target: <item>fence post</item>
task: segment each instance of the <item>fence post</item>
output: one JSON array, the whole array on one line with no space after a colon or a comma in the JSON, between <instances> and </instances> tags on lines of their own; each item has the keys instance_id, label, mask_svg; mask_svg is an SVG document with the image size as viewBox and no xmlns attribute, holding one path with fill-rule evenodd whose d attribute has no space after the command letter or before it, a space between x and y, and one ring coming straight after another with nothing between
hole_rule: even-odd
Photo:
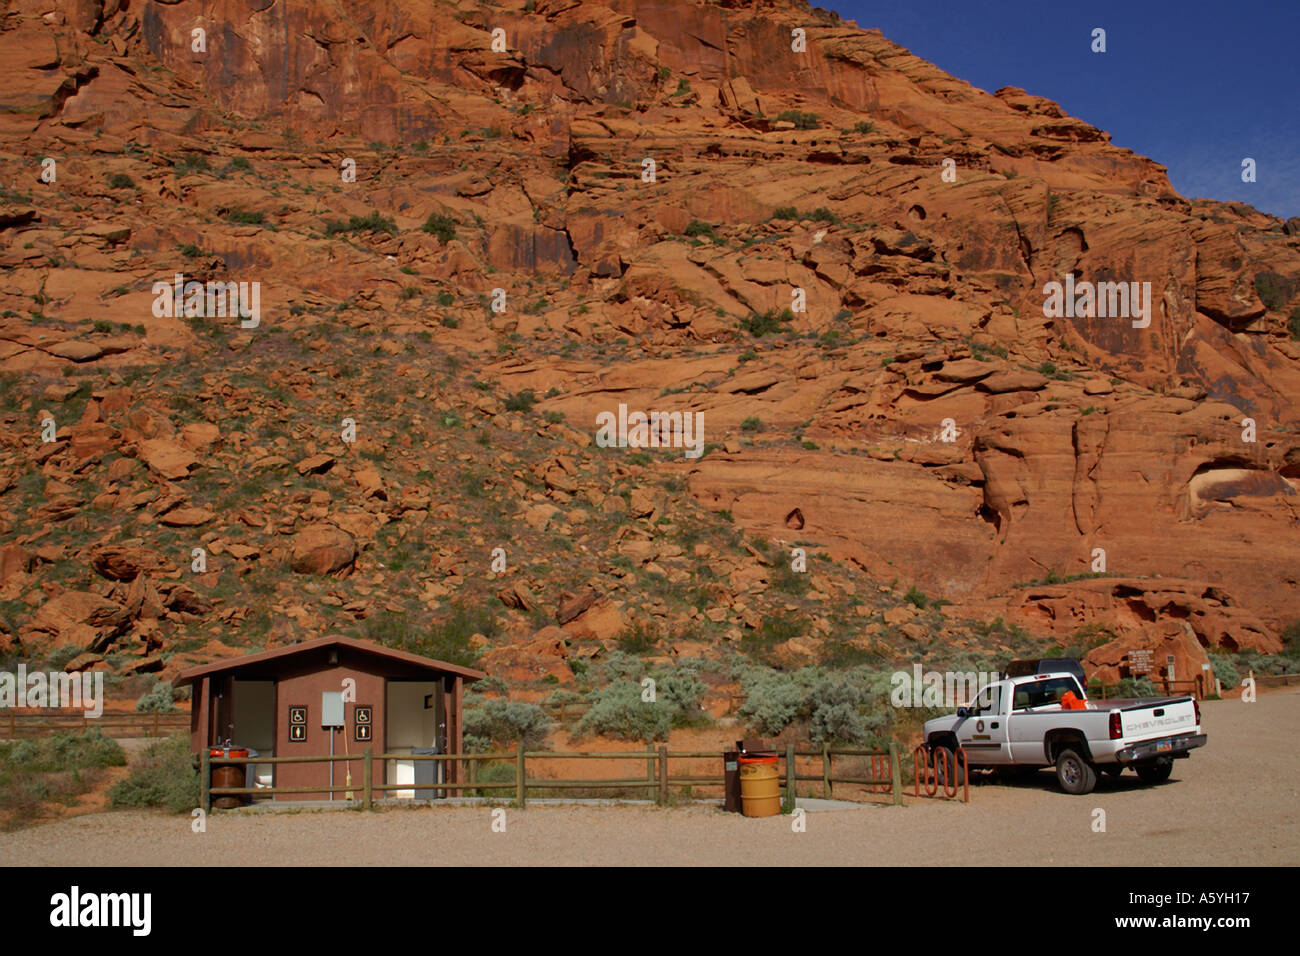
<instances>
[{"instance_id":1,"label":"fence post","mask_svg":"<svg viewBox=\"0 0 1300 956\"><path fill-rule=\"evenodd\" d=\"M794 743L788 743L786 751L787 795L788 806L792 812L796 805L797 792L796 788L795 753L795 747Z\"/></svg>"},{"instance_id":2,"label":"fence post","mask_svg":"<svg viewBox=\"0 0 1300 956\"><path fill-rule=\"evenodd\" d=\"M373 792L372 747L366 746L363 752L363 808L367 810L372 809L373 803Z\"/></svg>"},{"instance_id":3,"label":"fence post","mask_svg":"<svg viewBox=\"0 0 1300 956\"><path fill-rule=\"evenodd\" d=\"M830 799L832 794L831 771L831 757L828 743L824 742L822 746L823 793L825 799Z\"/></svg>"},{"instance_id":4,"label":"fence post","mask_svg":"<svg viewBox=\"0 0 1300 956\"><path fill-rule=\"evenodd\" d=\"M889 746L891 785L894 805L902 805L901 772L898 743L891 740Z\"/></svg>"},{"instance_id":5,"label":"fence post","mask_svg":"<svg viewBox=\"0 0 1300 956\"><path fill-rule=\"evenodd\" d=\"M517 743L516 767L517 781L517 804L522 808L526 806L526 776L525 753L523 740L521 738Z\"/></svg>"},{"instance_id":6,"label":"fence post","mask_svg":"<svg viewBox=\"0 0 1300 956\"><path fill-rule=\"evenodd\" d=\"M658 806L667 806L668 798L668 745L660 745L658 752Z\"/></svg>"},{"instance_id":7,"label":"fence post","mask_svg":"<svg viewBox=\"0 0 1300 956\"><path fill-rule=\"evenodd\" d=\"M206 813L211 812L210 777L210 751L206 745L200 751L200 807Z\"/></svg>"},{"instance_id":8,"label":"fence post","mask_svg":"<svg viewBox=\"0 0 1300 956\"><path fill-rule=\"evenodd\" d=\"M656 768L657 752L653 746L648 746L647 757L647 799L656 799Z\"/></svg>"}]
</instances>

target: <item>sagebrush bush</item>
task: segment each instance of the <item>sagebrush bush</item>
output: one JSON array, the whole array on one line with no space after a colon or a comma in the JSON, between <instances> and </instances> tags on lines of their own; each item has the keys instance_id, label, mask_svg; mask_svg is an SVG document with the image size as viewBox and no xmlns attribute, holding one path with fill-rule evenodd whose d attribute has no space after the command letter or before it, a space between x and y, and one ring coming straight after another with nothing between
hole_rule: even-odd
<instances>
[{"instance_id":1,"label":"sagebrush bush","mask_svg":"<svg viewBox=\"0 0 1300 956\"><path fill-rule=\"evenodd\" d=\"M1120 698L1145 698L1162 696L1162 692L1147 677L1129 678L1122 679L1118 682L1114 696Z\"/></svg>"},{"instance_id":2,"label":"sagebrush bush","mask_svg":"<svg viewBox=\"0 0 1300 956\"><path fill-rule=\"evenodd\" d=\"M1213 675L1221 684L1225 691L1237 687L1240 683L1241 677L1231 657L1212 653L1208 655L1213 671ZM1212 692L1214 688L1207 688L1207 692Z\"/></svg>"},{"instance_id":3,"label":"sagebrush bush","mask_svg":"<svg viewBox=\"0 0 1300 956\"><path fill-rule=\"evenodd\" d=\"M861 744L877 742L892 727L893 715L889 707L891 673L857 666L837 674L829 674L820 667L806 667L789 673L762 668L750 668L741 673L742 690L746 698L738 712L748 727L763 736L776 736L797 722L808 721L810 738L816 743Z\"/></svg>"},{"instance_id":4,"label":"sagebrush bush","mask_svg":"<svg viewBox=\"0 0 1300 956\"><path fill-rule=\"evenodd\" d=\"M667 707L672 727L683 727L695 725L706 721L700 705L701 698L708 690L708 685L703 682L694 671L686 668L679 668L673 671L654 674L657 706Z\"/></svg>"},{"instance_id":5,"label":"sagebrush bush","mask_svg":"<svg viewBox=\"0 0 1300 956\"><path fill-rule=\"evenodd\" d=\"M535 703L494 698L488 698L479 705L467 710L464 716L464 739L466 749L471 752L488 752L495 746L502 747L519 742L528 750L540 749L546 744L553 725L545 710Z\"/></svg>"},{"instance_id":6,"label":"sagebrush bush","mask_svg":"<svg viewBox=\"0 0 1300 956\"><path fill-rule=\"evenodd\" d=\"M621 740L646 742L666 740L672 727L672 715L669 708L658 702L643 702L641 684L637 681L621 679L594 692L589 696L590 706L575 728L575 736L599 735Z\"/></svg>"},{"instance_id":7,"label":"sagebrush bush","mask_svg":"<svg viewBox=\"0 0 1300 956\"><path fill-rule=\"evenodd\" d=\"M807 693L793 674L761 669L753 669L742 681L742 691L746 698L738 711L739 716L760 736L777 736L801 715Z\"/></svg>"},{"instance_id":8,"label":"sagebrush bush","mask_svg":"<svg viewBox=\"0 0 1300 956\"><path fill-rule=\"evenodd\" d=\"M136 711L141 712L154 712L167 713L175 710L173 689L171 682L158 682L145 694L136 701Z\"/></svg>"},{"instance_id":9,"label":"sagebrush bush","mask_svg":"<svg viewBox=\"0 0 1300 956\"><path fill-rule=\"evenodd\" d=\"M111 808L158 807L177 813L187 813L198 807L200 798L199 771L193 764L188 735L177 734L153 743L147 748L126 778L110 787L109 804Z\"/></svg>"},{"instance_id":10,"label":"sagebrush bush","mask_svg":"<svg viewBox=\"0 0 1300 956\"><path fill-rule=\"evenodd\" d=\"M87 769L126 765L126 754L116 740L105 736L97 729L78 733L67 732L44 738L26 739L13 744L5 758L5 762L18 769L28 772L44 772Z\"/></svg>"}]
</instances>

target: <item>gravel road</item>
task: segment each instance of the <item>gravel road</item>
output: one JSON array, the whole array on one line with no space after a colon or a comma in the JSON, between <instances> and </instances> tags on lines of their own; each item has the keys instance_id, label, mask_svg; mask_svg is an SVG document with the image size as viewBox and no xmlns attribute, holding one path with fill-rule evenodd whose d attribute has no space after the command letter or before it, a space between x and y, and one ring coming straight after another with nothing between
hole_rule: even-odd
<instances>
[{"instance_id":1,"label":"gravel road","mask_svg":"<svg viewBox=\"0 0 1300 956\"><path fill-rule=\"evenodd\" d=\"M1170 782L1147 788L1131 772L1115 782L1105 777L1092 795L1075 798L1058 792L1050 772L1010 785L982 783L973 788L970 805L909 798L903 809L885 805L808 812L805 832L793 833L790 818L747 819L702 805L678 808L576 806L505 809L506 832L492 832L492 810L482 806L213 816L205 834L192 834L189 818L141 811L87 814L0 836L0 856L12 865L387 865L728 865L901 865L934 864L1048 865L1292 865L1300 863L1300 826L1295 817L1300 776L1300 689L1267 694L1250 706L1237 699L1202 704L1209 744L1177 764ZM1106 811L1106 833L1093 832L1094 810Z\"/></svg>"}]
</instances>

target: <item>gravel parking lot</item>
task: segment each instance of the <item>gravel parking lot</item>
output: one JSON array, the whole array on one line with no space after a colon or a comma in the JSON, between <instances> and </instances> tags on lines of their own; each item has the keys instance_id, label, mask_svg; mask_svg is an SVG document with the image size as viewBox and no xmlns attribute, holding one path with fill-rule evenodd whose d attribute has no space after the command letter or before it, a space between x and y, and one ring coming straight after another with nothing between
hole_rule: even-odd
<instances>
[{"instance_id":1,"label":"gravel parking lot","mask_svg":"<svg viewBox=\"0 0 1300 956\"><path fill-rule=\"evenodd\" d=\"M1235 698L1201 705L1209 744L1177 764L1170 782L1148 788L1129 772L1116 782L1104 777L1095 793L1078 798L1059 793L1049 771L1013 784L981 783L973 788L970 805L908 798L907 807L877 806L809 811L804 832L793 833L790 818L747 819L709 807L543 806L505 810L506 832L492 832L492 811L486 806L261 814L213 815L204 834L192 834L189 818L141 811L87 814L0 836L0 854L12 865L533 865L871 865L962 864L1019 865L1283 865L1300 863L1300 824L1295 819L1300 773L1295 744L1300 735L1300 689L1266 694L1250 706ZM1106 832L1093 832L1094 810L1106 811Z\"/></svg>"}]
</instances>

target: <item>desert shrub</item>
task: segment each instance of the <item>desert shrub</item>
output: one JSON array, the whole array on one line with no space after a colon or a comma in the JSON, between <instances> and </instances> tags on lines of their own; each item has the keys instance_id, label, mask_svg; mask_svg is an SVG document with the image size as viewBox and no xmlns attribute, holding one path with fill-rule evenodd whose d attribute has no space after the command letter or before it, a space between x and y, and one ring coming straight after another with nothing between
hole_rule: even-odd
<instances>
[{"instance_id":1,"label":"desert shrub","mask_svg":"<svg viewBox=\"0 0 1300 956\"><path fill-rule=\"evenodd\" d=\"M160 712L165 713L175 710L172 684L168 682L158 682L145 694L136 701L136 711L141 712Z\"/></svg>"},{"instance_id":2,"label":"desert shrub","mask_svg":"<svg viewBox=\"0 0 1300 956\"><path fill-rule=\"evenodd\" d=\"M762 736L776 736L802 715L807 691L793 674L764 669L754 669L742 678L741 687L746 699L737 712L752 730Z\"/></svg>"},{"instance_id":3,"label":"desert shrub","mask_svg":"<svg viewBox=\"0 0 1300 956\"><path fill-rule=\"evenodd\" d=\"M1131 698L1154 697L1162 696L1162 692L1146 677L1130 678L1122 678L1118 683L1114 696L1120 698Z\"/></svg>"},{"instance_id":4,"label":"desert shrub","mask_svg":"<svg viewBox=\"0 0 1300 956\"><path fill-rule=\"evenodd\" d=\"M868 134L872 132L874 128L872 123L865 121L858 121L852 128L854 132L861 134Z\"/></svg>"},{"instance_id":5,"label":"desert shrub","mask_svg":"<svg viewBox=\"0 0 1300 956\"><path fill-rule=\"evenodd\" d=\"M695 237L704 236L712 240L717 239L713 226L709 223L697 220L692 220L687 226L684 231L684 235L688 237Z\"/></svg>"},{"instance_id":6,"label":"desert shrub","mask_svg":"<svg viewBox=\"0 0 1300 956\"><path fill-rule=\"evenodd\" d=\"M672 726L672 712L658 701L648 702L642 700L642 685L637 681L621 679L589 695L590 706L575 728L575 736L599 735L627 741L665 741Z\"/></svg>"},{"instance_id":7,"label":"desert shrub","mask_svg":"<svg viewBox=\"0 0 1300 956\"><path fill-rule=\"evenodd\" d=\"M1295 282L1277 273L1270 271L1264 271L1256 275L1254 281L1255 289L1262 303L1271 311L1280 311L1289 301L1295 293Z\"/></svg>"},{"instance_id":8,"label":"desert shrub","mask_svg":"<svg viewBox=\"0 0 1300 956\"><path fill-rule=\"evenodd\" d=\"M225 214L224 218L231 222L239 224L256 224L261 225L264 221L264 213L257 211L252 211L240 209L232 209Z\"/></svg>"},{"instance_id":9,"label":"desert shrub","mask_svg":"<svg viewBox=\"0 0 1300 956\"><path fill-rule=\"evenodd\" d=\"M125 753L115 739L105 736L97 728L79 733L60 733L49 737L22 740L8 746L8 753L3 755L5 763L24 772L35 773L121 766L126 763Z\"/></svg>"},{"instance_id":10,"label":"desert shrub","mask_svg":"<svg viewBox=\"0 0 1300 956\"><path fill-rule=\"evenodd\" d=\"M375 642L461 666L472 666L478 653L468 642L477 632L490 639L497 631L498 625L496 617L488 607L454 605L448 617L429 626L413 624L405 615L385 611L365 619L362 636Z\"/></svg>"},{"instance_id":11,"label":"desert shrub","mask_svg":"<svg viewBox=\"0 0 1300 956\"><path fill-rule=\"evenodd\" d=\"M793 109L781 112L775 119L779 122L787 121L794 124L797 129L804 130L812 130L820 127L820 119L816 114Z\"/></svg>"},{"instance_id":12,"label":"desert shrub","mask_svg":"<svg viewBox=\"0 0 1300 956\"><path fill-rule=\"evenodd\" d=\"M741 426L742 431L752 433L761 432L763 429L762 420L755 416L750 416L742 421Z\"/></svg>"},{"instance_id":13,"label":"desert shrub","mask_svg":"<svg viewBox=\"0 0 1300 956\"><path fill-rule=\"evenodd\" d=\"M105 767L125 765L126 759L120 744L96 730L80 733L63 733L47 738L32 739L0 744L0 808L4 813L5 829L17 828L42 816L48 803L57 802L73 805L78 797L88 791Z\"/></svg>"},{"instance_id":14,"label":"desert shrub","mask_svg":"<svg viewBox=\"0 0 1300 956\"><path fill-rule=\"evenodd\" d=\"M499 761L486 761L477 763L474 772L474 781L481 783L515 783L517 772L515 762ZM513 799L514 791L507 789L483 789L475 791L477 796L492 799L504 800Z\"/></svg>"},{"instance_id":15,"label":"desert shrub","mask_svg":"<svg viewBox=\"0 0 1300 956\"><path fill-rule=\"evenodd\" d=\"M450 217L436 213L431 213L422 227L422 231L435 236L440 242L447 243L456 237L456 221Z\"/></svg>"},{"instance_id":16,"label":"desert shrub","mask_svg":"<svg viewBox=\"0 0 1300 956\"><path fill-rule=\"evenodd\" d=\"M619 649L630 654L644 654L654 649L661 637L649 623L642 621L638 621L628 625L615 636L615 641Z\"/></svg>"},{"instance_id":17,"label":"desert shrub","mask_svg":"<svg viewBox=\"0 0 1300 956\"><path fill-rule=\"evenodd\" d=\"M888 729L889 717L885 704L887 696L876 691L877 680L868 679L866 674L855 672L827 677L815 687L809 697L810 722L809 737L815 743L846 744L865 744L877 742Z\"/></svg>"},{"instance_id":18,"label":"desert shrub","mask_svg":"<svg viewBox=\"0 0 1300 956\"><path fill-rule=\"evenodd\" d=\"M1210 653L1208 657L1212 666L1214 676L1222 685L1225 690L1238 686L1242 677L1236 667L1232 658L1228 656Z\"/></svg>"},{"instance_id":19,"label":"desert shrub","mask_svg":"<svg viewBox=\"0 0 1300 956\"><path fill-rule=\"evenodd\" d=\"M685 727L699 724L705 720L701 711L700 700L709 688L692 669L681 667L669 672L661 672L655 675L656 705L668 708L670 722L673 727Z\"/></svg>"},{"instance_id":20,"label":"desert shrub","mask_svg":"<svg viewBox=\"0 0 1300 956\"><path fill-rule=\"evenodd\" d=\"M930 600L926 595L913 585L904 596L904 600L919 609L924 609L929 606Z\"/></svg>"},{"instance_id":21,"label":"desert shrub","mask_svg":"<svg viewBox=\"0 0 1300 956\"><path fill-rule=\"evenodd\" d=\"M140 807L159 807L178 813L188 812L199 806L200 794L199 771L193 764L188 735L177 734L151 744L132 767L128 777L112 786L109 792L109 806L115 808Z\"/></svg>"},{"instance_id":22,"label":"desert shrub","mask_svg":"<svg viewBox=\"0 0 1300 956\"><path fill-rule=\"evenodd\" d=\"M490 751L494 745L502 746L518 742L528 749L538 749L545 745L553 724L545 710L535 703L494 698L488 698L479 706L466 710L464 718L465 747L472 752Z\"/></svg>"},{"instance_id":23,"label":"desert shrub","mask_svg":"<svg viewBox=\"0 0 1300 956\"><path fill-rule=\"evenodd\" d=\"M129 175L120 172L112 174L108 182L109 188L114 189L126 189L133 188L135 184Z\"/></svg>"},{"instance_id":24,"label":"desert shrub","mask_svg":"<svg viewBox=\"0 0 1300 956\"><path fill-rule=\"evenodd\" d=\"M761 314L753 313L740 321L741 329L754 337L758 337L783 331L783 326L794 319L793 312L787 308L779 312L773 309Z\"/></svg>"},{"instance_id":25,"label":"desert shrub","mask_svg":"<svg viewBox=\"0 0 1300 956\"><path fill-rule=\"evenodd\" d=\"M775 590L796 596L805 594L811 587L809 573L796 571L791 566L791 560L788 553L776 549L773 554L774 566L769 576L769 583Z\"/></svg>"},{"instance_id":26,"label":"desert shrub","mask_svg":"<svg viewBox=\"0 0 1300 956\"><path fill-rule=\"evenodd\" d=\"M505 402L505 406L506 410L516 412L530 412L536 401L535 393L530 389L525 389L508 397Z\"/></svg>"},{"instance_id":27,"label":"desert shrub","mask_svg":"<svg viewBox=\"0 0 1300 956\"><path fill-rule=\"evenodd\" d=\"M336 220L327 222L325 229L326 234L331 236L343 233L382 232L392 235L397 235L396 221L382 216L377 210L370 215L364 217L352 215L346 223Z\"/></svg>"},{"instance_id":28,"label":"desert shrub","mask_svg":"<svg viewBox=\"0 0 1300 956\"><path fill-rule=\"evenodd\" d=\"M746 726L763 736L776 736L796 722L808 721L810 738L817 743L857 744L878 742L888 732L892 719L888 705L891 686L890 673L858 666L834 675L819 667L806 667L789 673L763 668L750 668L741 673L741 687L746 699L738 711Z\"/></svg>"},{"instance_id":29,"label":"desert shrub","mask_svg":"<svg viewBox=\"0 0 1300 956\"><path fill-rule=\"evenodd\" d=\"M1288 323L1288 328L1290 336L1293 340L1300 340L1300 306L1296 306L1290 313Z\"/></svg>"},{"instance_id":30,"label":"desert shrub","mask_svg":"<svg viewBox=\"0 0 1300 956\"><path fill-rule=\"evenodd\" d=\"M193 153L188 153L174 163L175 172L179 175L183 175L200 171L207 171L211 168L206 158L199 154Z\"/></svg>"},{"instance_id":31,"label":"desert shrub","mask_svg":"<svg viewBox=\"0 0 1300 956\"><path fill-rule=\"evenodd\" d=\"M775 220L800 220L800 215L796 207L790 206L776 208L773 213L771 218Z\"/></svg>"},{"instance_id":32,"label":"desert shrub","mask_svg":"<svg viewBox=\"0 0 1300 956\"><path fill-rule=\"evenodd\" d=\"M638 681L645 673L646 665L640 658L620 649L604 655L596 663L593 678L600 683L606 683L616 681L620 679L635 677Z\"/></svg>"}]
</instances>

